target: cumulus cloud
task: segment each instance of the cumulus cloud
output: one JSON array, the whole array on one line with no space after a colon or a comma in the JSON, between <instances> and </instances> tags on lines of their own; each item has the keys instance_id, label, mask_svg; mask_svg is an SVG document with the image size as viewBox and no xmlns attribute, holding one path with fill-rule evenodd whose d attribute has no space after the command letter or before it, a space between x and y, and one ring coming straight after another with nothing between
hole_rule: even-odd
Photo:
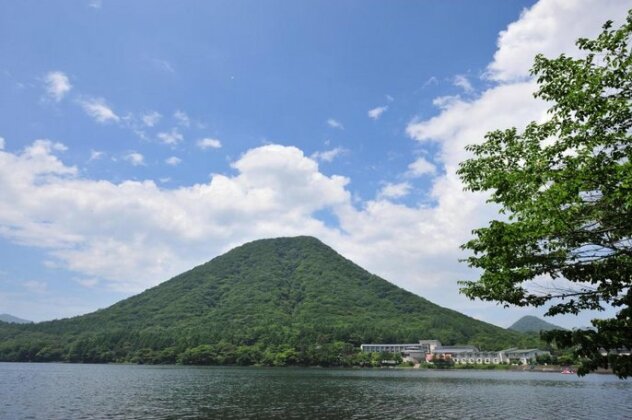
<instances>
[{"instance_id":1,"label":"cumulus cloud","mask_svg":"<svg viewBox=\"0 0 632 420\"><path fill-rule=\"evenodd\" d=\"M368 114L368 117L374 120L378 120L382 115L382 114L388 110L388 106L380 106L369 110L367 114Z\"/></svg>"},{"instance_id":2,"label":"cumulus cloud","mask_svg":"<svg viewBox=\"0 0 632 420\"><path fill-rule=\"evenodd\" d=\"M239 174L234 176L214 175L208 183L162 191L153 181L126 181L117 184L106 181L78 177L76 168L64 165L54 154L54 143L40 139L19 154L0 152L0 195L8 199L0 201L0 235L22 244L45 248L63 266L85 277L102 279L116 290L139 291L248 239L263 237L309 233L320 235L327 230L323 223L312 217L313 213L324 208L333 208L349 203L349 194L345 189L348 179L338 176L326 176L320 173L316 162L308 158L297 148L271 145L250 150L232 164ZM133 152L125 156L131 163L143 161Z\"/></svg>"},{"instance_id":3,"label":"cumulus cloud","mask_svg":"<svg viewBox=\"0 0 632 420\"><path fill-rule=\"evenodd\" d=\"M344 128L343 124L336 120L337 119L330 118L327 120L327 124L329 127L338 129L343 130Z\"/></svg>"},{"instance_id":4,"label":"cumulus cloud","mask_svg":"<svg viewBox=\"0 0 632 420\"><path fill-rule=\"evenodd\" d=\"M61 101L72 88L72 86L67 75L60 71L54 71L47 73L44 79L46 92L48 96L52 99L57 102Z\"/></svg>"},{"instance_id":5,"label":"cumulus cloud","mask_svg":"<svg viewBox=\"0 0 632 420\"><path fill-rule=\"evenodd\" d=\"M333 161L337 157L347 152L345 148L337 147L332 149L323 151L319 151L312 154L311 158L318 161L329 162Z\"/></svg>"},{"instance_id":6,"label":"cumulus cloud","mask_svg":"<svg viewBox=\"0 0 632 420\"><path fill-rule=\"evenodd\" d=\"M411 177L417 177L429 174L436 174L436 166L432 163L422 157L420 157L417 159L408 166L408 170L406 174Z\"/></svg>"},{"instance_id":7,"label":"cumulus cloud","mask_svg":"<svg viewBox=\"0 0 632 420\"><path fill-rule=\"evenodd\" d=\"M0 137L0 150L3 150L5 147L5 139L2 137Z\"/></svg>"},{"instance_id":8,"label":"cumulus cloud","mask_svg":"<svg viewBox=\"0 0 632 420\"><path fill-rule=\"evenodd\" d=\"M432 102L434 106L435 106L441 109L445 109L449 108L453 105L461 100L461 96L459 95L444 95L446 96L441 96L434 98Z\"/></svg>"},{"instance_id":9,"label":"cumulus cloud","mask_svg":"<svg viewBox=\"0 0 632 420\"><path fill-rule=\"evenodd\" d=\"M180 164L182 161L183 160L175 156L172 156L164 160L167 165L174 166L176 166Z\"/></svg>"},{"instance_id":10,"label":"cumulus cloud","mask_svg":"<svg viewBox=\"0 0 632 420\"><path fill-rule=\"evenodd\" d=\"M216 174L206 183L164 190L152 181L124 181L119 183L89 179L78 175L76 168L65 165L55 155L54 143L45 140L36 142L21 153L0 152L0 195L8 199L0 201L0 235L18 243L42 248L61 266L77 273L78 277L99 279L101 286L125 292L138 292L246 241L258 238L307 234L317 236L354 261L402 286L442 303L454 306L454 302L441 301L446 285L434 294L435 286L462 277L463 269L457 265L455 252L470 221L454 214L470 214L470 208L463 192L453 196L445 193L453 190L454 178L450 177L435 186L432 193L438 201L436 208L398 204L389 200L405 195L408 189L405 184L382 187L382 195L356 209L345 177L323 174L315 161L295 147L269 145L249 150L232 164L237 173L232 176ZM329 210L339 220L339 227L328 227L314 215L321 210ZM456 284L451 289L456 294Z\"/></svg>"},{"instance_id":11,"label":"cumulus cloud","mask_svg":"<svg viewBox=\"0 0 632 420\"><path fill-rule=\"evenodd\" d=\"M99 123L118 122L120 118L107 104L103 98L84 98L79 101L79 103L87 114Z\"/></svg>"},{"instance_id":12,"label":"cumulus cloud","mask_svg":"<svg viewBox=\"0 0 632 420\"><path fill-rule=\"evenodd\" d=\"M453 82L454 86L461 88L465 93L471 93L475 90L474 89L471 83L468 78L464 75L458 75L454 77Z\"/></svg>"},{"instance_id":13,"label":"cumulus cloud","mask_svg":"<svg viewBox=\"0 0 632 420\"><path fill-rule=\"evenodd\" d=\"M411 185L406 182L401 183L386 183L379 192L378 195L379 198L394 199L403 197L408 195L411 189Z\"/></svg>"},{"instance_id":14,"label":"cumulus cloud","mask_svg":"<svg viewBox=\"0 0 632 420\"><path fill-rule=\"evenodd\" d=\"M106 153L102 151L92 150L91 149L89 161L93 161L101 159L105 154Z\"/></svg>"},{"instance_id":15,"label":"cumulus cloud","mask_svg":"<svg viewBox=\"0 0 632 420\"><path fill-rule=\"evenodd\" d=\"M426 88L426 87L434 85L438 85L439 83L438 79L434 76L431 76L423 83L422 88Z\"/></svg>"},{"instance_id":16,"label":"cumulus cloud","mask_svg":"<svg viewBox=\"0 0 632 420\"><path fill-rule=\"evenodd\" d=\"M155 111L151 111L151 112L146 113L141 116L141 119L144 125L148 127L153 127L159 122L162 117L163 116L159 113Z\"/></svg>"},{"instance_id":17,"label":"cumulus cloud","mask_svg":"<svg viewBox=\"0 0 632 420\"><path fill-rule=\"evenodd\" d=\"M205 138L198 140L196 144L199 148L203 150L210 149L214 149L221 148L222 146L221 141L217 139L213 138Z\"/></svg>"},{"instance_id":18,"label":"cumulus cloud","mask_svg":"<svg viewBox=\"0 0 632 420\"><path fill-rule=\"evenodd\" d=\"M188 115L183 111L177 110L173 115L179 125L185 127L189 127L190 125L190 119Z\"/></svg>"},{"instance_id":19,"label":"cumulus cloud","mask_svg":"<svg viewBox=\"0 0 632 420\"><path fill-rule=\"evenodd\" d=\"M577 56L576 39L580 37L592 38L601 31L601 26L608 20L622 23L630 6L629 2L618 0L542 0L530 8L523 11L519 20L511 24L499 35L497 51L487 69L488 77L492 80L503 82L511 82L523 80L529 77L529 72L536 54L540 53L550 57L564 53Z\"/></svg>"},{"instance_id":20,"label":"cumulus cloud","mask_svg":"<svg viewBox=\"0 0 632 420\"><path fill-rule=\"evenodd\" d=\"M177 128L173 128L170 132L160 132L157 136L160 141L165 144L170 145L175 145L183 141L184 139L183 135L179 131Z\"/></svg>"},{"instance_id":21,"label":"cumulus cloud","mask_svg":"<svg viewBox=\"0 0 632 420\"><path fill-rule=\"evenodd\" d=\"M128 161L131 165L136 166L141 166L145 165L145 161L143 155L137 152L130 152L123 157L124 160Z\"/></svg>"}]
</instances>

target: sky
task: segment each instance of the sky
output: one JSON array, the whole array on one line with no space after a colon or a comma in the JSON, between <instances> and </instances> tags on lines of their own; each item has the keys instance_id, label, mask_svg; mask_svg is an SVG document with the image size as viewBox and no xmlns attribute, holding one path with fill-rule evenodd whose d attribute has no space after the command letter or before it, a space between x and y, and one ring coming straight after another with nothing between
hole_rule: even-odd
<instances>
[{"instance_id":1,"label":"sky","mask_svg":"<svg viewBox=\"0 0 632 420\"><path fill-rule=\"evenodd\" d=\"M39 321L88 313L145 290L250 240L282 236L313 235L370 271L429 300L505 328L524 315L543 315L543 308L504 308L493 303L469 300L458 292L458 280L476 280L477 273L458 260L466 255L458 247L470 238L471 230L497 217L497 209L485 203L486 195L466 192L455 171L467 155L464 145L482 142L486 132L545 120L547 105L533 98L536 85L528 73L536 53L577 55L575 39L597 35L606 19L622 23L630 2L621 0L345 1L147 1L87 0L35 2L0 2L0 312ZM546 319L565 327L586 326L595 313Z\"/></svg>"}]
</instances>

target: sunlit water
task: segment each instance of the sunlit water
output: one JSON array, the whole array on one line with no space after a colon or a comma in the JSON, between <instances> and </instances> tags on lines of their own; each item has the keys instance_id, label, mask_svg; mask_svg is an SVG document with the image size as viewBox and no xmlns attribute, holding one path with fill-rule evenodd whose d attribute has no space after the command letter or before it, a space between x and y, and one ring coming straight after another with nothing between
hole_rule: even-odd
<instances>
[{"instance_id":1,"label":"sunlit water","mask_svg":"<svg viewBox=\"0 0 632 420\"><path fill-rule=\"evenodd\" d=\"M0 363L0 419L86 419L207 418L230 419L259 418L296 419L320 418L325 419L483 418L537 419L571 419L578 418L615 419L632 418L632 381L622 381L611 375L592 375L582 378L554 373L488 371L360 370L207 367Z\"/></svg>"}]
</instances>

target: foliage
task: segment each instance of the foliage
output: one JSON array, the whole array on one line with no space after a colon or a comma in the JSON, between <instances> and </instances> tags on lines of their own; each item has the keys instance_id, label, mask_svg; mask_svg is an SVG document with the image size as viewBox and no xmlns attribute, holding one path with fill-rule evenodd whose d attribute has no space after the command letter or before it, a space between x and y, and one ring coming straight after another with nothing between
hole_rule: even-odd
<instances>
[{"instance_id":1,"label":"foliage","mask_svg":"<svg viewBox=\"0 0 632 420\"><path fill-rule=\"evenodd\" d=\"M576 43L586 54L584 58L575 59L563 55L553 60L537 55L532 71L540 87L535 96L551 104L549 121L529 124L521 134L515 128L487 133L484 144L467 147L475 157L462 163L458 172L468 189L475 191L491 191L490 202L498 204L508 219L474 230L475 237L463 246L474 254L466 260L469 265L483 270L479 280L463 282L463 291L468 297L521 306L549 305L547 315L576 314L583 310L600 310L609 305L619 309L614 319L593 320L594 330L546 332L546 338L557 341L561 346L576 346L576 354L585 359L578 372L583 374L600 366L610 367L621 377L632 375L632 358L628 356L607 357L601 354L620 348L632 348L632 292L630 288L632 280L632 128L632 58L631 54L632 10L624 25L614 31L611 22L606 23L602 32L595 40L581 39ZM556 288L543 289L536 282L556 278Z\"/></svg>"},{"instance_id":2,"label":"foliage","mask_svg":"<svg viewBox=\"0 0 632 420\"><path fill-rule=\"evenodd\" d=\"M537 340L490 325L438 306L365 271L314 238L300 237L256 241L242 246L142 293L102 310L79 317L27 325L0 324L0 361L40 361L226 364L283 366L290 365L315 365L328 366L375 365L369 355L357 352L360 343L415 342L422 338L437 338L446 344L467 343L497 349L518 345L537 345Z\"/></svg>"}]
</instances>

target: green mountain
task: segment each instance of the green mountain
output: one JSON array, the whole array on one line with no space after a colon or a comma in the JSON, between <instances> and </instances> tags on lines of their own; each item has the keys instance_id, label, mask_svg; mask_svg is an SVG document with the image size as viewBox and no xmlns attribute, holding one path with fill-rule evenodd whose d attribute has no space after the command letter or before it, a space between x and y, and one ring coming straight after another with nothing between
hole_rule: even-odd
<instances>
[{"instance_id":1,"label":"green mountain","mask_svg":"<svg viewBox=\"0 0 632 420\"><path fill-rule=\"evenodd\" d=\"M83 316L28 325L0 324L0 360L96 362L125 361L148 363L208 363L336 365L353 363L360 343L416 342L420 339L439 339L443 344L470 343L486 349L526 345L525 341L534 339L476 320L449 309L443 308L371 274L313 237L263 239L246 244L144 292L101 310Z\"/></svg>"},{"instance_id":2,"label":"green mountain","mask_svg":"<svg viewBox=\"0 0 632 420\"><path fill-rule=\"evenodd\" d=\"M510 330L516 331L524 333L529 332L535 332L555 330L566 330L563 328L545 321L537 317L533 316L524 316L517 321L508 328Z\"/></svg>"},{"instance_id":3,"label":"green mountain","mask_svg":"<svg viewBox=\"0 0 632 420\"><path fill-rule=\"evenodd\" d=\"M27 320L13 316L9 314L0 314L0 321L8 323L13 323L20 324L31 323L32 321Z\"/></svg>"}]
</instances>

